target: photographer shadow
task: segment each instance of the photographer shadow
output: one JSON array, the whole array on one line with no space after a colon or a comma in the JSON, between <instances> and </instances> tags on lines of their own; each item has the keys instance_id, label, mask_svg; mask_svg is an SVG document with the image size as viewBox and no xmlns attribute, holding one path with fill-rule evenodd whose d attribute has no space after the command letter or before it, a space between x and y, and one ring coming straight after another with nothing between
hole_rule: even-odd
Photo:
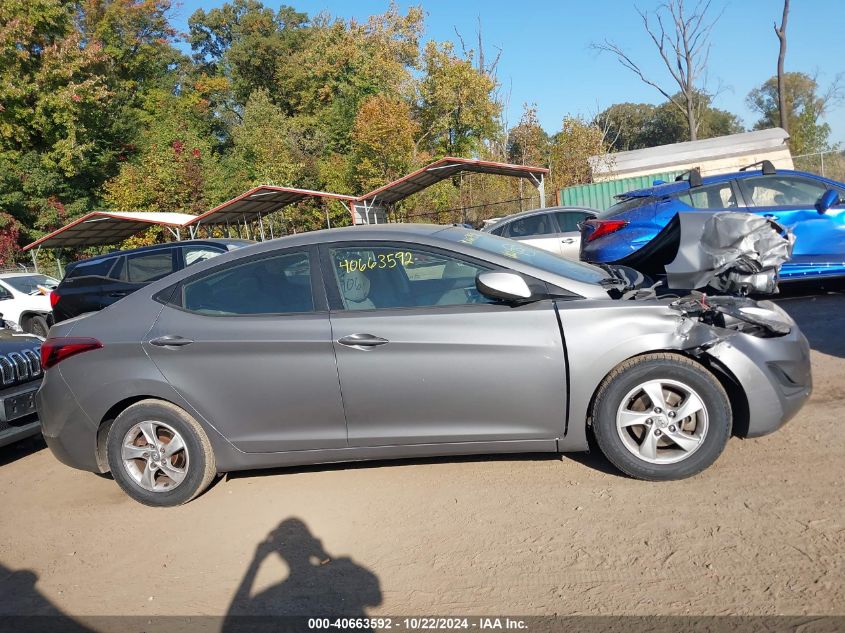
<instances>
[{"instance_id":1,"label":"photographer shadow","mask_svg":"<svg viewBox=\"0 0 845 633\"><path fill-rule=\"evenodd\" d=\"M381 605L382 595L378 576L349 558L332 559L319 540L313 536L304 522L296 518L288 518L280 523L257 548L247 571L235 593L223 624L223 632L228 633L261 630L302 630L303 618L367 618L366 608ZM290 570L286 578L253 595L253 589L262 563L277 554Z\"/></svg>"}]
</instances>

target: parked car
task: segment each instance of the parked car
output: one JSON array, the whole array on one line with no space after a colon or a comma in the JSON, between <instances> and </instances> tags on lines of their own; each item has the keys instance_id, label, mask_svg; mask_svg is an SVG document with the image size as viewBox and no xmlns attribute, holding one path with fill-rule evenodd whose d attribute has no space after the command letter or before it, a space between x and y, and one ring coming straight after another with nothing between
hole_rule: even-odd
<instances>
[{"instance_id":1,"label":"parked car","mask_svg":"<svg viewBox=\"0 0 845 633\"><path fill-rule=\"evenodd\" d=\"M578 259L581 237L579 226L583 221L597 217L595 210L578 207L553 207L523 212L502 218L495 222L485 226L480 230L496 235L516 240L571 259Z\"/></svg>"},{"instance_id":2,"label":"parked car","mask_svg":"<svg viewBox=\"0 0 845 633\"><path fill-rule=\"evenodd\" d=\"M50 295L54 323L88 312L98 311L143 287L174 272L235 249L255 243L249 240L235 239L208 239L174 242L115 252L75 262L66 267L65 276Z\"/></svg>"},{"instance_id":3,"label":"parked car","mask_svg":"<svg viewBox=\"0 0 845 633\"><path fill-rule=\"evenodd\" d=\"M96 472L110 471L125 493L144 504L166 506L187 502L208 486L215 473L287 465L437 455L586 450L590 428L605 455L627 474L649 480L679 479L700 472L718 457L732 431L752 436L773 432L797 412L811 392L808 342L788 315L772 303L725 297L658 299L644 288L633 288L626 271L568 260L519 242L464 228L415 225L378 225L311 232L270 241L207 261L153 283L103 311L55 325L41 351L46 378L37 398L45 439L57 458L70 466Z\"/></svg>"},{"instance_id":4,"label":"parked car","mask_svg":"<svg viewBox=\"0 0 845 633\"><path fill-rule=\"evenodd\" d=\"M48 329L48 319L51 309L49 296L52 290L59 284L58 280L43 274L33 273L7 273L0 275L0 311L6 319L16 322L26 332L32 333L43 338L47 336Z\"/></svg>"},{"instance_id":5,"label":"parked car","mask_svg":"<svg viewBox=\"0 0 845 633\"><path fill-rule=\"evenodd\" d=\"M686 179L629 192L619 197L619 202L600 214L599 218L582 223L581 260L594 263L616 263L630 266L646 274L656 273L673 256L676 249L678 224L674 220L679 212L727 210L753 213L773 220L794 233L796 239L791 259L781 266L780 275L783 281L845 276L845 209L840 202L845 196L845 184L808 173L775 169L770 162L764 161L760 169L703 177L692 171Z\"/></svg>"},{"instance_id":6,"label":"parked car","mask_svg":"<svg viewBox=\"0 0 845 633\"><path fill-rule=\"evenodd\" d=\"M41 339L35 336L22 333L19 328L0 317L0 439L0 447L39 433L39 423L36 411L35 395L40 385L43 374L40 361L40 351Z\"/></svg>"}]
</instances>

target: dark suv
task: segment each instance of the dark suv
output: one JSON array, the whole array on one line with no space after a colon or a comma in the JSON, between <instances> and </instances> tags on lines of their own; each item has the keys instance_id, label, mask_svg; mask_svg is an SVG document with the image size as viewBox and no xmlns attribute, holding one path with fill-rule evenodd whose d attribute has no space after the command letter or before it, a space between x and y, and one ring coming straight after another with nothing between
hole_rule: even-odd
<instances>
[{"instance_id":1,"label":"dark suv","mask_svg":"<svg viewBox=\"0 0 845 633\"><path fill-rule=\"evenodd\" d=\"M38 434L40 429L34 397L41 384L43 373L40 360L41 339L36 336L22 333L18 327L5 321L0 314L0 448L23 438Z\"/></svg>"},{"instance_id":2,"label":"dark suv","mask_svg":"<svg viewBox=\"0 0 845 633\"><path fill-rule=\"evenodd\" d=\"M250 240L232 239L207 239L176 242L123 251L118 251L73 263L67 266L64 278L50 296L54 322L65 320L83 313L101 310L148 284L176 271L226 252L252 244Z\"/></svg>"}]
</instances>

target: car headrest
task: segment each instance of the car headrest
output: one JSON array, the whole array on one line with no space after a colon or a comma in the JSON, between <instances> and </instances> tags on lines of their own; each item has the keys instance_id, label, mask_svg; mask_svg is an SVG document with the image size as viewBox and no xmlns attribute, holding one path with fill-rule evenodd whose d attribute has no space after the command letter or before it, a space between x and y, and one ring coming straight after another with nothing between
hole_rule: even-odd
<instances>
[{"instance_id":1,"label":"car headrest","mask_svg":"<svg viewBox=\"0 0 845 633\"><path fill-rule=\"evenodd\" d=\"M362 302L367 298L370 290L370 282L366 275L359 271L355 271L343 274L340 280L341 290L345 299L354 302Z\"/></svg>"}]
</instances>

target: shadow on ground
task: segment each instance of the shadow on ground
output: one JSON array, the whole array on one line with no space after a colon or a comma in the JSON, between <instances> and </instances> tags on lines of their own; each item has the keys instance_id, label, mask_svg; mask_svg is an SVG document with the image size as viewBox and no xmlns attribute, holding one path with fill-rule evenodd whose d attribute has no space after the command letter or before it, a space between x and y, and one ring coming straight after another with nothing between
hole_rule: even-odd
<instances>
[{"instance_id":1,"label":"shadow on ground","mask_svg":"<svg viewBox=\"0 0 845 633\"><path fill-rule=\"evenodd\" d=\"M223 624L223 633L286 630L298 627L298 622L280 619L280 616L296 616L308 618L367 618L366 608L382 604L382 593L378 577L370 570L347 557L333 558L302 520L292 517L284 520L257 547L245 574L234 595ZM253 593L259 571L266 560L278 556L288 569L287 575L259 593Z\"/></svg>"},{"instance_id":2,"label":"shadow on ground","mask_svg":"<svg viewBox=\"0 0 845 633\"><path fill-rule=\"evenodd\" d=\"M34 436L20 440L4 447L0 447L0 467L30 455L47 447L40 433Z\"/></svg>"},{"instance_id":3,"label":"shadow on ground","mask_svg":"<svg viewBox=\"0 0 845 633\"><path fill-rule=\"evenodd\" d=\"M825 354L845 358L845 292L831 292L813 295L802 295L795 291L786 291L775 301L794 318L808 340L812 349Z\"/></svg>"}]
</instances>

